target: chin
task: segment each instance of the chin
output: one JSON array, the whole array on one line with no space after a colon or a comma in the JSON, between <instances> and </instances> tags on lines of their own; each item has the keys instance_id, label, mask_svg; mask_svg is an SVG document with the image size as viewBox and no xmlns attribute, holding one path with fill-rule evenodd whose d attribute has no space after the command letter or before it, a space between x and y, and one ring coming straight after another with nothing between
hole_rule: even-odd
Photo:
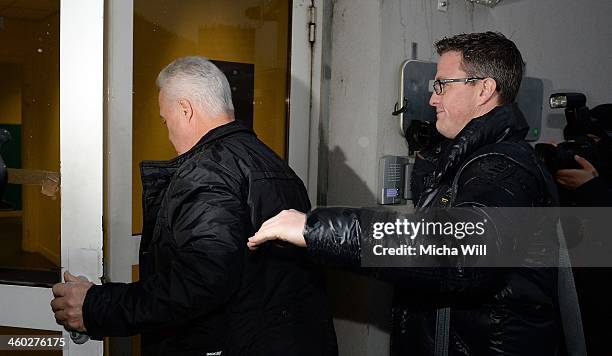
<instances>
[{"instance_id":1,"label":"chin","mask_svg":"<svg viewBox=\"0 0 612 356\"><path fill-rule=\"evenodd\" d=\"M443 129L436 127L437 131L443 136L448 139L453 139L455 138L457 134L455 133L451 133Z\"/></svg>"},{"instance_id":2,"label":"chin","mask_svg":"<svg viewBox=\"0 0 612 356\"><path fill-rule=\"evenodd\" d=\"M438 133L447 138L452 138L454 137L449 137L446 130L444 128L440 127L440 122L439 118L436 122L436 129Z\"/></svg>"}]
</instances>

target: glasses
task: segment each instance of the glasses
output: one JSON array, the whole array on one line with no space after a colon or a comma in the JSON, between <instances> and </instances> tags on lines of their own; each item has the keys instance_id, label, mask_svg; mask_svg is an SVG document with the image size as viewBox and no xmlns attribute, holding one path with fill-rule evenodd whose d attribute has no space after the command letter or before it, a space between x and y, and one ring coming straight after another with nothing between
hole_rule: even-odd
<instances>
[{"instance_id":1,"label":"glasses","mask_svg":"<svg viewBox=\"0 0 612 356\"><path fill-rule=\"evenodd\" d=\"M461 82L465 84L479 80L482 80L486 78L476 77L467 77L469 78L447 79L438 79L433 82L433 88L436 94L438 95L442 95L444 90L444 86L448 83Z\"/></svg>"}]
</instances>

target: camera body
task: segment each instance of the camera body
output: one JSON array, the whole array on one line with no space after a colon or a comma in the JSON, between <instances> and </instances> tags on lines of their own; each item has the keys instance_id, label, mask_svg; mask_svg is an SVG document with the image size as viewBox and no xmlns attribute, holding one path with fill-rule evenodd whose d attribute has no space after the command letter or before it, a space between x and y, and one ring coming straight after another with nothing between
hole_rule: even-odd
<instances>
[{"instance_id":1,"label":"camera body","mask_svg":"<svg viewBox=\"0 0 612 356\"><path fill-rule=\"evenodd\" d=\"M423 150L434 145L443 139L442 135L436 129L435 121L426 121L412 120L405 131L404 136L408 144L409 151L409 155L413 156L415 152Z\"/></svg>"},{"instance_id":2,"label":"camera body","mask_svg":"<svg viewBox=\"0 0 612 356\"><path fill-rule=\"evenodd\" d=\"M592 116L589 109L586 105L586 96L581 93L558 93L550 95L550 108L565 108L566 125L563 130L565 141L556 145L544 143L535 144L535 150L539 158L543 160L550 172L554 174L561 169L581 169L580 165L576 162L574 156L579 155L591 163L596 169L601 170L607 163L608 156L606 147L609 146L609 140L606 132L596 118Z\"/></svg>"},{"instance_id":3,"label":"camera body","mask_svg":"<svg viewBox=\"0 0 612 356\"><path fill-rule=\"evenodd\" d=\"M544 161L548 169L551 173L555 173L559 170L564 169L581 169L580 165L576 161L574 156L578 155L584 158L590 162L595 166L598 159L595 154L596 150L594 141L588 137L582 136L572 140L565 141L557 145L541 143L536 145L535 149L540 159Z\"/></svg>"}]
</instances>

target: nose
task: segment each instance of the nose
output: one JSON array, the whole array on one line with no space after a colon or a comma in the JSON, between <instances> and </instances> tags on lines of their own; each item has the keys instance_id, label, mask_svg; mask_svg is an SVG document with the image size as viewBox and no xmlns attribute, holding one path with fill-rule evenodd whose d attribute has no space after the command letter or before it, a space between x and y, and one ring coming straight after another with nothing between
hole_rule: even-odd
<instances>
[{"instance_id":1,"label":"nose","mask_svg":"<svg viewBox=\"0 0 612 356\"><path fill-rule=\"evenodd\" d=\"M440 99L440 95L436 94L435 91L433 91L429 101L429 105L431 106L435 106L439 103Z\"/></svg>"}]
</instances>

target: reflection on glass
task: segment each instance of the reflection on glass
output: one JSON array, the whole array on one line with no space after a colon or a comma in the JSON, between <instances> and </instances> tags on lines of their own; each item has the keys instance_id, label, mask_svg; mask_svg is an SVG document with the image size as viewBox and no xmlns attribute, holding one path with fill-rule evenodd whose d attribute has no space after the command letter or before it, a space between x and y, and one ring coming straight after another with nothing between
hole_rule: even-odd
<instances>
[{"instance_id":1,"label":"reflection on glass","mask_svg":"<svg viewBox=\"0 0 612 356\"><path fill-rule=\"evenodd\" d=\"M237 0L233 1L211 0L135 0L134 4L133 151L133 232L141 232L142 216L140 203L142 194L138 163L145 159L167 159L177 155L168 140L165 126L160 122L155 79L160 70L176 58L189 55L201 55L213 60L227 76L233 91L236 118L252 126L260 139L284 158L286 151L286 144L288 56L289 1L277 0Z\"/></svg>"},{"instance_id":2,"label":"reflection on glass","mask_svg":"<svg viewBox=\"0 0 612 356\"><path fill-rule=\"evenodd\" d=\"M0 7L0 79L0 128L11 139L0 146L0 153L8 168L8 183L0 199L0 283L50 286L59 281L60 251L60 202L58 190L59 180L59 0L44 1L12 1Z\"/></svg>"}]
</instances>

